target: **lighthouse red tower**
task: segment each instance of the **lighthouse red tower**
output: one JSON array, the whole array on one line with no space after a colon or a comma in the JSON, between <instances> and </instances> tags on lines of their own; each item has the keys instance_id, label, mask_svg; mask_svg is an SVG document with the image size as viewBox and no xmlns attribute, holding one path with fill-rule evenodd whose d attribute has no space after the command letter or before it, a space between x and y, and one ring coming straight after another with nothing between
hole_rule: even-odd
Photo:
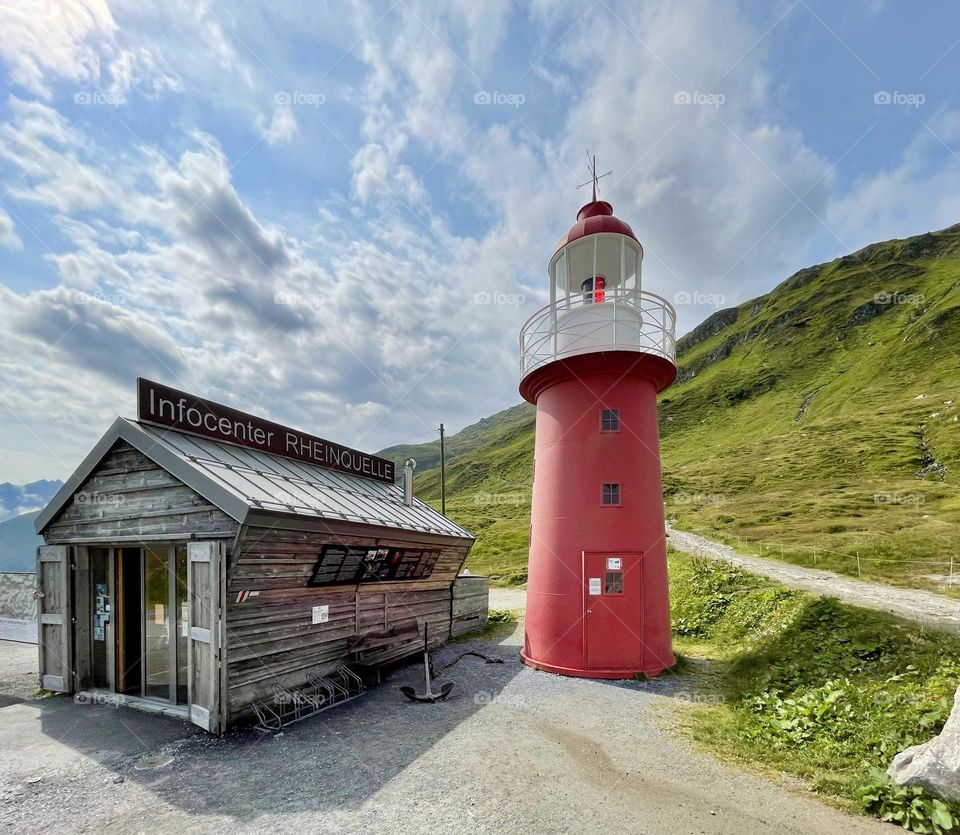
<instances>
[{"instance_id":1,"label":"lighthouse red tower","mask_svg":"<svg viewBox=\"0 0 960 835\"><path fill-rule=\"evenodd\" d=\"M614 216L611 204L596 200L594 179L594 199L578 211L577 221L561 240L549 264L550 303L528 320L521 330L521 395L537 407L525 641L521 657L526 665L560 674L594 678L629 678L641 673L655 675L674 663L671 644L656 396L675 380L675 310L665 299L641 290L642 247L628 224Z\"/></svg>"}]
</instances>

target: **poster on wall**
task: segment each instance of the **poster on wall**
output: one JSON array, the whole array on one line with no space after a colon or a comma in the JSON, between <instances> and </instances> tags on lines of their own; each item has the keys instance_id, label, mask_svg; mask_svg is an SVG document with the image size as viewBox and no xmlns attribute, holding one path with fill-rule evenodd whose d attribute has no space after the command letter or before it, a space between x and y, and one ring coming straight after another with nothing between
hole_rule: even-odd
<instances>
[{"instance_id":1,"label":"poster on wall","mask_svg":"<svg viewBox=\"0 0 960 835\"><path fill-rule=\"evenodd\" d=\"M94 641L101 641L105 640L105 634L106 614L102 613L96 613L94 619Z\"/></svg>"}]
</instances>

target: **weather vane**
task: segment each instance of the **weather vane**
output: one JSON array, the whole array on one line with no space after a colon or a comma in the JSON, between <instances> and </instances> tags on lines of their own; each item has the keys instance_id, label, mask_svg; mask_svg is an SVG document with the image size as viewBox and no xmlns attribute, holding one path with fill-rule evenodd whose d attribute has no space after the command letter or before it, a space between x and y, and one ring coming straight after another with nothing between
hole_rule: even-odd
<instances>
[{"instance_id":1,"label":"weather vane","mask_svg":"<svg viewBox=\"0 0 960 835\"><path fill-rule=\"evenodd\" d=\"M606 172L598 176L596 172L596 155L591 156L588 151L588 169L592 175L591 180L578 185L577 189L581 188L587 185L592 185L592 202L596 202L597 198L597 186L598 180L613 173L612 170Z\"/></svg>"}]
</instances>

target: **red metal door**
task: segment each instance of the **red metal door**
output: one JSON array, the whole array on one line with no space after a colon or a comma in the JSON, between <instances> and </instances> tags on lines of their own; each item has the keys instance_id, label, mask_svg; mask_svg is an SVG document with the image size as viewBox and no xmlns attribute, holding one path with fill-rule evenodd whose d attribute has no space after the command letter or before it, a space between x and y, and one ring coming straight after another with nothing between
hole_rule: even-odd
<instances>
[{"instance_id":1,"label":"red metal door","mask_svg":"<svg viewBox=\"0 0 960 835\"><path fill-rule=\"evenodd\" d=\"M583 552L584 631L585 661L587 668L612 670L639 668L641 661L641 640L642 630L640 597L642 561L640 552L603 551L599 552Z\"/></svg>"}]
</instances>

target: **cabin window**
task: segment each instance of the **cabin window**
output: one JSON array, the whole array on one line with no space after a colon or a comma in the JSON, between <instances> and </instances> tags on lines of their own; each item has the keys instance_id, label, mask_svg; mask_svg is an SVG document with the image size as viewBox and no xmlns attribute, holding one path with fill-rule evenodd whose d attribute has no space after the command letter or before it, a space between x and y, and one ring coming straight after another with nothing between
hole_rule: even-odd
<instances>
[{"instance_id":1,"label":"cabin window","mask_svg":"<svg viewBox=\"0 0 960 835\"><path fill-rule=\"evenodd\" d=\"M439 556L439 551L418 549L379 547L351 547L335 545L324 546L311 574L309 585L314 586L422 579L430 576Z\"/></svg>"},{"instance_id":2,"label":"cabin window","mask_svg":"<svg viewBox=\"0 0 960 835\"><path fill-rule=\"evenodd\" d=\"M619 411L614 409L602 409L600 415L600 426L601 432L619 432L620 428Z\"/></svg>"},{"instance_id":3,"label":"cabin window","mask_svg":"<svg viewBox=\"0 0 960 835\"><path fill-rule=\"evenodd\" d=\"M604 483L602 486L602 504L605 506L619 506L621 503L621 487L619 483Z\"/></svg>"}]
</instances>

